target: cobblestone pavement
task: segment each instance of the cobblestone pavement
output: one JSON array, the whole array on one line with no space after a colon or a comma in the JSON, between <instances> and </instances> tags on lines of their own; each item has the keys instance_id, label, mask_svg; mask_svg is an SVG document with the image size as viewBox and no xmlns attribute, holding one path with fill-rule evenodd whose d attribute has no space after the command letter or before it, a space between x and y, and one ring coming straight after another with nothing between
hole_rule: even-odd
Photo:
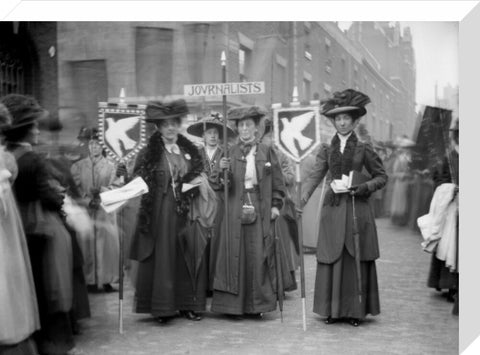
<instances>
[{"instance_id":1,"label":"cobblestone pavement","mask_svg":"<svg viewBox=\"0 0 480 355\"><path fill-rule=\"evenodd\" d=\"M216 314L206 313L202 321L194 322L179 318L164 326L155 324L147 315L139 315L132 313L133 290L129 282L125 282L126 289L124 305L124 335L118 334L118 294L93 294L90 298L93 317L82 322L82 333L77 338L77 350L84 354L129 354L133 355L150 354L458 354L458 317L451 315L452 306L438 292L425 286L429 267L430 255L422 251L420 246L421 236L406 229L392 226L387 218L377 220L381 257L377 262L381 307L381 315L370 317L357 329L346 323L327 325L312 310L316 262L314 255L306 255L307 332L302 330L302 310L299 290L287 294L284 306L284 323L280 322L279 311L266 314L262 320L250 319L235 321Z\"/></svg>"}]
</instances>

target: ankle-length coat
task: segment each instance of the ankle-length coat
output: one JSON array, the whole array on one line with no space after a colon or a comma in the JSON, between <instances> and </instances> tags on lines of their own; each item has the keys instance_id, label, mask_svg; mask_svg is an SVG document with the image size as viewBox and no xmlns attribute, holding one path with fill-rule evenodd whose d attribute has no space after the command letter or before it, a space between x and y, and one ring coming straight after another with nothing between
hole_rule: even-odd
<instances>
[{"instance_id":1,"label":"ankle-length coat","mask_svg":"<svg viewBox=\"0 0 480 355\"><path fill-rule=\"evenodd\" d=\"M241 219L242 203L244 192L244 184L246 165L246 160L239 143L230 148L228 155L231 161L231 170L229 192L228 198L229 202L228 220L229 224L229 236L228 243L225 231L225 219L222 220L219 238L218 254L216 256L216 265L213 289L234 294L239 294L239 264L241 236ZM262 261L255 264L253 268L263 268L266 264L269 269L270 281L273 282L275 275L273 244L273 236L269 233L271 220L271 208L276 205L281 210L285 193L285 186L282 171L277 157L273 149L259 142L255 156L255 164L257 176L260 200L260 209L257 213L257 218L261 220L263 232L262 245L256 245L257 250L262 250Z\"/></svg>"},{"instance_id":2,"label":"ankle-length coat","mask_svg":"<svg viewBox=\"0 0 480 355\"><path fill-rule=\"evenodd\" d=\"M317 260L322 263L329 264L333 263L341 256L344 245L350 255L354 257L353 229L352 200L349 194L340 194L335 197L330 185L332 180L331 171L331 159L334 146L323 145L320 149L316 158L315 166L311 175L307 177L302 188L302 200L307 201L310 196L325 176L328 189L325 196L322 212L317 250ZM377 234L373 212L366 198L355 198L355 207L360 237L360 255L361 261L371 261L379 258L379 250ZM371 193L383 187L387 181L387 176L380 158L374 151L370 144L357 141L354 147L352 169L361 172L368 173L371 177L367 184Z\"/></svg>"}]
</instances>

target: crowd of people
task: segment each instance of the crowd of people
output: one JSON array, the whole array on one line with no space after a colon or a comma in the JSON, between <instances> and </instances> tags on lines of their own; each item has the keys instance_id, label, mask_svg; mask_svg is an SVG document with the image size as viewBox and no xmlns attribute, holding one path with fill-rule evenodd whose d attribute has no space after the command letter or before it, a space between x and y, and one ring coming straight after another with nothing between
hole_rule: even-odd
<instances>
[{"instance_id":1,"label":"crowd of people","mask_svg":"<svg viewBox=\"0 0 480 355\"><path fill-rule=\"evenodd\" d=\"M189 113L185 100L147 102L145 121L153 128L145 147L130 164L112 162L102 149L96 127L84 127L78 135L79 149L74 157L63 154L43 154L37 151L39 124L49 115L33 97L11 94L0 99L0 352L7 354L75 354L74 336L79 332L79 320L90 316L88 292L114 292L119 278L120 237L124 238L127 259L122 267L130 274L134 289L134 312L150 314L159 324L169 323L179 315L193 321L200 321L206 311L207 298L211 298L211 311L234 319L257 318L276 309L279 295L297 289L296 271L299 267L298 218L318 221L317 225L310 223L304 229L305 245L315 251L317 262L313 311L324 318L327 325L344 319L357 328L366 316L381 313L375 261L379 256L375 217L389 216L395 224L416 226L416 219L427 212L433 190L425 172L409 172L409 143L405 137L394 151L389 145L373 145L360 139L355 132L370 99L361 92L347 89L322 102L322 114L330 120L337 131L329 144L323 144L302 164L303 190L297 191L294 162L272 144L272 123L265 111L256 106L231 108L225 118L212 114L182 130L182 119ZM148 186L148 193L130 202L117 212L107 214L101 207L101 192L119 187L140 176ZM333 187L352 171L358 172L360 181L339 192ZM431 274L447 276L446 266L433 255ZM448 288L458 289L458 279L451 281ZM186 137L197 137L203 141L200 145ZM229 122L225 136L223 119ZM225 139L229 141L227 151L222 143ZM432 280L432 287L444 287ZM300 204L295 200L298 192L301 197Z\"/></svg>"}]
</instances>

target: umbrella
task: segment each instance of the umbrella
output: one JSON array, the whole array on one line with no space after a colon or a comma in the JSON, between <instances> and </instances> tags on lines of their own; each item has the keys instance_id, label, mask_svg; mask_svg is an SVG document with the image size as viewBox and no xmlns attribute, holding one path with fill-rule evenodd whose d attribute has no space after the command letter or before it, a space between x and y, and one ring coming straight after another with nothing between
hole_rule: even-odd
<instances>
[{"instance_id":1,"label":"umbrella","mask_svg":"<svg viewBox=\"0 0 480 355\"><path fill-rule=\"evenodd\" d=\"M355 264L357 272L357 281L358 291L359 303L362 303L362 278L361 274L360 253L360 241L359 243L360 235L359 237L357 218L355 210L355 197L356 196L352 195L352 200L353 222L353 235L355 260Z\"/></svg>"},{"instance_id":2,"label":"umbrella","mask_svg":"<svg viewBox=\"0 0 480 355\"><path fill-rule=\"evenodd\" d=\"M284 294L283 275L280 246L279 234L277 230L278 226L278 219L272 222L273 226L273 230L274 242L275 264L276 276L276 284L277 296L279 307L281 317L281 321L283 324L283 298Z\"/></svg>"},{"instance_id":3,"label":"umbrella","mask_svg":"<svg viewBox=\"0 0 480 355\"><path fill-rule=\"evenodd\" d=\"M182 250L188 271L189 272L194 292L196 292L196 283L202 264L201 266L208 242L209 234L208 228L203 227L198 219L195 220L186 222L188 223L179 234L179 245Z\"/></svg>"}]
</instances>

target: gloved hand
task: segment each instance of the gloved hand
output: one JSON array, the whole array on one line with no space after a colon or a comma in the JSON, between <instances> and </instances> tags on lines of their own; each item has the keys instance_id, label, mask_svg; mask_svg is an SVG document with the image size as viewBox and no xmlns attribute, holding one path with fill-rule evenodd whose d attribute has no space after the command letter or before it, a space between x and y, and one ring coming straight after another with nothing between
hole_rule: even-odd
<instances>
[{"instance_id":1,"label":"gloved hand","mask_svg":"<svg viewBox=\"0 0 480 355\"><path fill-rule=\"evenodd\" d=\"M88 207L92 210L98 210L100 206L101 200L99 196L94 196L90 201Z\"/></svg>"},{"instance_id":2,"label":"gloved hand","mask_svg":"<svg viewBox=\"0 0 480 355\"><path fill-rule=\"evenodd\" d=\"M96 188L91 188L90 193L93 197L95 197L99 196L100 192L100 189Z\"/></svg>"},{"instance_id":3,"label":"gloved hand","mask_svg":"<svg viewBox=\"0 0 480 355\"><path fill-rule=\"evenodd\" d=\"M124 176L126 180L126 178L128 173L127 170L126 165L124 163L120 163L117 167L116 172L116 176L119 177Z\"/></svg>"},{"instance_id":4,"label":"gloved hand","mask_svg":"<svg viewBox=\"0 0 480 355\"><path fill-rule=\"evenodd\" d=\"M272 207L271 210L271 220L275 220L280 214L280 212L278 208L276 207Z\"/></svg>"},{"instance_id":5,"label":"gloved hand","mask_svg":"<svg viewBox=\"0 0 480 355\"><path fill-rule=\"evenodd\" d=\"M350 190L351 190L351 194L355 196L355 197L359 197L368 198L371 194L367 184L365 183L359 185L351 187Z\"/></svg>"},{"instance_id":6,"label":"gloved hand","mask_svg":"<svg viewBox=\"0 0 480 355\"><path fill-rule=\"evenodd\" d=\"M222 169L229 169L230 167L230 159L228 158L223 157L223 159L222 157L219 163L219 167Z\"/></svg>"}]
</instances>

